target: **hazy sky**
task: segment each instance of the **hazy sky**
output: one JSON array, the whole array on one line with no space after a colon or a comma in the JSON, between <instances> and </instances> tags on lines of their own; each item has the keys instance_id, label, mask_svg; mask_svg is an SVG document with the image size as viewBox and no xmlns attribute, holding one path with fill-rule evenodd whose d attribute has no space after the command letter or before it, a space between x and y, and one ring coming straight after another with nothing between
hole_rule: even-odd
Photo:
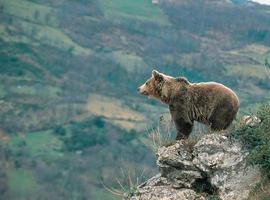
<instances>
[{"instance_id":1,"label":"hazy sky","mask_svg":"<svg viewBox=\"0 0 270 200\"><path fill-rule=\"evenodd\" d=\"M258 2L258 3L270 5L270 0L252 0L250 1Z\"/></svg>"}]
</instances>

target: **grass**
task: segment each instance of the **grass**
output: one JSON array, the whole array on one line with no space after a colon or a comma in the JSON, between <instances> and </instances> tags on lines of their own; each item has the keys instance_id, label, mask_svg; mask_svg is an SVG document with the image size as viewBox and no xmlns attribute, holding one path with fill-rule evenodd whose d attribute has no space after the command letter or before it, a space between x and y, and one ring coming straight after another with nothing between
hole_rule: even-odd
<instances>
[{"instance_id":1,"label":"grass","mask_svg":"<svg viewBox=\"0 0 270 200\"><path fill-rule=\"evenodd\" d=\"M1 51L0 62L0 67L1 75L5 75L12 76L21 77L27 75L28 77L32 77L31 76L38 78L36 79L42 79L43 77L43 72L35 66L34 65L31 61L29 63L29 60L22 60L21 57L20 57L16 55L11 55L8 53L8 49L7 51L2 50L4 51ZM24 59L26 57L25 55Z\"/></svg>"},{"instance_id":2,"label":"grass","mask_svg":"<svg viewBox=\"0 0 270 200\"><path fill-rule=\"evenodd\" d=\"M47 45L68 51L75 55L80 55L89 56L92 52L91 50L83 47L76 43L59 28L58 21L54 9L48 6L24 0L3 0L2 5L3 3L4 12L8 14L13 17L12 23L0 27L0 33L2 33L4 41L11 42L20 42L29 43L33 45L38 45L39 43ZM9 34L6 29L7 27L12 30L20 34Z\"/></svg>"},{"instance_id":3,"label":"grass","mask_svg":"<svg viewBox=\"0 0 270 200\"><path fill-rule=\"evenodd\" d=\"M7 94L6 90L5 89L1 84L0 87L0 99L5 97Z\"/></svg>"},{"instance_id":4,"label":"grass","mask_svg":"<svg viewBox=\"0 0 270 200\"><path fill-rule=\"evenodd\" d=\"M113 123L121 127L128 129L137 128L135 129L142 128L142 125L145 125L146 119L141 113L137 112L125 105L124 104L121 100L115 98L111 98L95 94L93 94L89 97L86 109L89 113L99 116L102 116L108 119Z\"/></svg>"},{"instance_id":5,"label":"grass","mask_svg":"<svg viewBox=\"0 0 270 200\"><path fill-rule=\"evenodd\" d=\"M39 44L33 41L29 38L26 36L22 34L12 35L7 32L9 31L7 31L5 26L4 25L5 29L2 29L1 35L0 38L4 41L8 43L19 43L30 44L37 45Z\"/></svg>"},{"instance_id":6,"label":"grass","mask_svg":"<svg viewBox=\"0 0 270 200\"><path fill-rule=\"evenodd\" d=\"M22 169L11 169L7 171L8 185L9 190L11 191L10 194L14 194L13 193L19 196L27 195L27 193L33 192L37 190L38 188L37 184L33 175L31 171Z\"/></svg>"},{"instance_id":7,"label":"grass","mask_svg":"<svg viewBox=\"0 0 270 200\"><path fill-rule=\"evenodd\" d=\"M32 22L54 26L58 26L58 21L56 17L54 15L54 9L48 6L32 2L33 1L21 0L2 0L2 3L4 7L4 12L5 12L13 16L27 20Z\"/></svg>"},{"instance_id":8,"label":"grass","mask_svg":"<svg viewBox=\"0 0 270 200\"><path fill-rule=\"evenodd\" d=\"M5 33L6 29L4 25L0 24L0 34L1 34Z\"/></svg>"},{"instance_id":9,"label":"grass","mask_svg":"<svg viewBox=\"0 0 270 200\"><path fill-rule=\"evenodd\" d=\"M30 86L18 86L11 88L11 91L18 94L36 95L34 94L36 94L36 91L34 87Z\"/></svg>"},{"instance_id":10,"label":"grass","mask_svg":"<svg viewBox=\"0 0 270 200\"><path fill-rule=\"evenodd\" d=\"M226 66L227 72L228 75L239 74L240 76L249 77L254 77L261 78L266 76L265 73L265 68L264 63L265 59L269 59L270 57L270 48L266 46L262 45L254 44L250 44L252 45L247 45L244 47L240 49L234 50L230 52L233 55L246 58L258 62L255 64L251 64L247 63L243 64L229 65Z\"/></svg>"},{"instance_id":11,"label":"grass","mask_svg":"<svg viewBox=\"0 0 270 200\"><path fill-rule=\"evenodd\" d=\"M51 86L42 86L42 88L41 90L38 86L34 86L18 85L20 86L15 86L11 87L11 91L14 93L22 95L28 95L44 97L49 98L47 97L51 98L59 96L60 92L61 94L61 89L57 87Z\"/></svg>"},{"instance_id":12,"label":"grass","mask_svg":"<svg viewBox=\"0 0 270 200\"><path fill-rule=\"evenodd\" d=\"M151 0L135 0L137 1L129 0L100 0L100 3L106 17L110 19L114 17L126 17L133 18L141 20L146 20L156 22L163 24L167 24L168 22L167 18L165 16L159 6L157 5L152 4Z\"/></svg>"},{"instance_id":13,"label":"grass","mask_svg":"<svg viewBox=\"0 0 270 200\"><path fill-rule=\"evenodd\" d=\"M38 156L42 155L51 156L61 156L61 153L59 153L60 148L61 150L62 145L61 141L54 135L49 131L43 131L39 132L33 132L26 134L18 134L17 136L13 136L9 142L10 146L16 147L23 144L29 151L32 156Z\"/></svg>"},{"instance_id":14,"label":"grass","mask_svg":"<svg viewBox=\"0 0 270 200\"><path fill-rule=\"evenodd\" d=\"M235 55L246 56L252 58L257 61L261 63L265 60L265 58L269 57L269 54L270 48L266 46L262 45L255 44L251 44L246 46L241 49L231 51L231 53Z\"/></svg>"},{"instance_id":15,"label":"grass","mask_svg":"<svg viewBox=\"0 0 270 200\"><path fill-rule=\"evenodd\" d=\"M148 131L148 138L141 138L142 142L154 152L157 152L158 149L163 146L167 147L172 145L176 143L177 142L175 139L173 131L172 132L173 127L170 121L162 121L161 118L156 128L152 128L152 130Z\"/></svg>"},{"instance_id":16,"label":"grass","mask_svg":"<svg viewBox=\"0 0 270 200\"><path fill-rule=\"evenodd\" d=\"M237 64L235 65L227 65L226 67L227 71L227 75L231 75L238 74L238 76L247 77L254 77L259 78L266 77L265 72L265 67L263 65L253 64L237 65Z\"/></svg>"},{"instance_id":17,"label":"grass","mask_svg":"<svg viewBox=\"0 0 270 200\"><path fill-rule=\"evenodd\" d=\"M137 71L145 69L147 67L145 63L142 58L136 55L125 53L127 52L119 51L114 51L112 54L113 59L122 67L128 71L132 73L133 72L137 70Z\"/></svg>"},{"instance_id":18,"label":"grass","mask_svg":"<svg viewBox=\"0 0 270 200\"><path fill-rule=\"evenodd\" d=\"M110 193L118 197L122 197L122 198L126 197L130 197L135 196L138 190L138 188L144 180L145 179L144 174L144 169L138 176L138 171L134 169L125 171L122 169L120 169L121 173L122 174L118 177L115 177L116 183L118 184L119 188L119 189L108 187L103 183L104 189L108 191Z\"/></svg>"},{"instance_id":19,"label":"grass","mask_svg":"<svg viewBox=\"0 0 270 200\"><path fill-rule=\"evenodd\" d=\"M255 44L251 44L243 47L244 48L234 50L229 52L232 55L243 59L246 61L239 61L238 63L225 65L226 71L226 75L231 76L235 76L236 73L239 80L244 79L242 80L249 78L261 80L267 83L267 76L269 76L267 69L265 65L265 60L270 58L270 48L266 46L262 45ZM260 84L255 84L251 81L245 81L246 86L243 88L238 88L238 93L242 98L243 102L248 99L252 99L252 96L264 95L268 92L266 88L262 88ZM257 102L257 99L252 100ZM243 95L248 94L247 97Z\"/></svg>"},{"instance_id":20,"label":"grass","mask_svg":"<svg viewBox=\"0 0 270 200\"><path fill-rule=\"evenodd\" d=\"M56 28L45 25L34 24L23 20L17 20L16 22L16 26L18 26L24 34L33 39L38 41L39 43L47 45L68 51L76 55L89 55L93 52L91 50L80 46L69 37L61 30L58 28Z\"/></svg>"}]
</instances>

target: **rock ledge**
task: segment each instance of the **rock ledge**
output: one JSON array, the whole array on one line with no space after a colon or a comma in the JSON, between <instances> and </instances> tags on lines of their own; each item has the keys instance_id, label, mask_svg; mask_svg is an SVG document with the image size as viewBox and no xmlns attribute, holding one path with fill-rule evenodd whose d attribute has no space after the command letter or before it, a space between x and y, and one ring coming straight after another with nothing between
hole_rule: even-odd
<instances>
[{"instance_id":1,"label":"rock ledge","mask_svg":"<svg viewBox=\"0 0 270 200\"><path fill-rule=\"evenodd\" d=\"M248 198L250 191L260 180L260 173L258 167L247 167L245 158L249 153L243 150L240 144L236 142L232 142L225 136L217 134L203 135L194 145L188 140L182 140L178 141L172 146L159 148L157 154L157 163L160 173L146 182L139 186L136 195L132 197L125 197L124 200L206 200L208 195L216 195L222 200L244 200Z\"/></svg>"}]
</instances>

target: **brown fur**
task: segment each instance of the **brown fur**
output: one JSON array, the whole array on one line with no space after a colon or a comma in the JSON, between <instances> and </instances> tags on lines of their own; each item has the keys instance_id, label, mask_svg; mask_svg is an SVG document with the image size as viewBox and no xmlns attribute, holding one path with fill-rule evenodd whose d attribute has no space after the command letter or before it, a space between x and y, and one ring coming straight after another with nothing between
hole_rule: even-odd
<instances>
[{"instance_id":1,"label":"brown fur","mask_svg":"<svg viewBox=\"0 0 270 200\"><path fill-rule=\"evenodd\" d=\"M230 89L219 83L213 82L191 83L184 77L180 77L176 78L162 74L154 70L152 73L152 77L144 84L138 88L140 93L148 96L157 98L169 106L171 115L177 130L177 135L176 139L180 139L187 138L191 132L193 127L194 121L197 121L209 125L214 130L222 130L227 128L231 124L237 113L239 108L239 101L237 95Z\"/></svg>"}]
</instances>

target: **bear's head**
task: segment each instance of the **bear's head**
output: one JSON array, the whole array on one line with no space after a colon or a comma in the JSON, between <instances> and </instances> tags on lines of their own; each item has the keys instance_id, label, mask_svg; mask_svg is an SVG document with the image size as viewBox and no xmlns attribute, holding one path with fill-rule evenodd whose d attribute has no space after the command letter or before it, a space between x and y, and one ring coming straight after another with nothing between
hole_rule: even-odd
<instances>
[{"instance_id":1,"label":"bear's head","mask_svg":"<svg viewBox=\"0 0 270 200\"><path fill-rule=\"evenodd\" d=\"M142 94L147 96L156 98L167 104L169 104L172 100L174 98L184 93L186 93L187 87L190 83L189 84L188 80L183 77L181 77L175 78L158 72L158 71L154 70L153 69L151 78L149 79L142 85L138 88L138 91Z\"/></svg>"}]
</instances>

